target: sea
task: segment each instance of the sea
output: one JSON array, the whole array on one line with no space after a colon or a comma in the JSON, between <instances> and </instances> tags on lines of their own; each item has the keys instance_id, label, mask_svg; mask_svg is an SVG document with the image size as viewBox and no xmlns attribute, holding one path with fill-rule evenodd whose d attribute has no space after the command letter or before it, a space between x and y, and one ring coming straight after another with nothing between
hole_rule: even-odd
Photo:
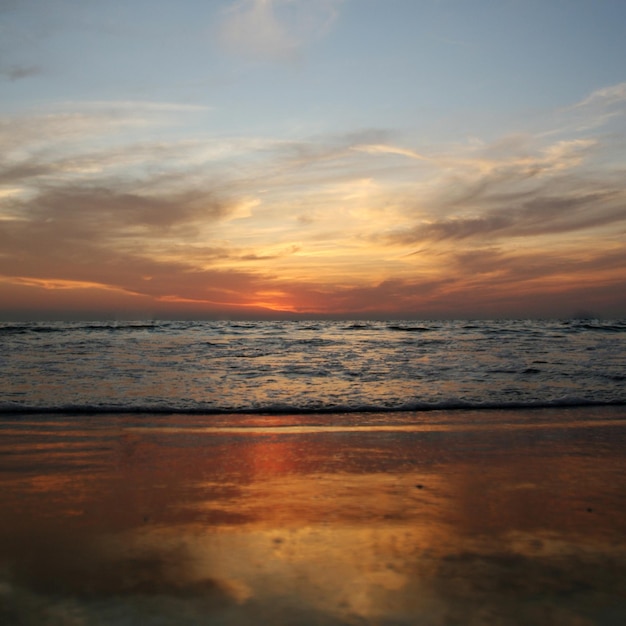
<instances>
[{"instance_id":1,"label":"sea","mask_svg":"<svg viewBox=\"0 0 626 626\"><path fill-rule=\"evenodd\" d=\"M155 414L338 413L517 408L626 405L626 320L571 319L567 320L426 321L178 321L0 322L0 414L56 413L104 414L115 413Z\"/></svg>"}]
</instances>

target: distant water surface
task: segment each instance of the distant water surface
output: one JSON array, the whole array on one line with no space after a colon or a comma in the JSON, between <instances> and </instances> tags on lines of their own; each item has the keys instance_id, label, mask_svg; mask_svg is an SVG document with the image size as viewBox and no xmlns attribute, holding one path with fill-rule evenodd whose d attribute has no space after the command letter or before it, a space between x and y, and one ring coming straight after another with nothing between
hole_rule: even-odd
<instances>
[{"instance_id":1,"label":"distant water surface","mask_svg":"<svg viewBox=\"0 0 626 626\"><path fill-rule=\"evenodd\" d=\"M526 321L453 321L175 322L49 322L0 324L0 409L3 413L40 411L218 413L239 412L378 411L450 408L565 406L626 403L626 320L600 321L596 320Z\"/></svg>"}]
</instances>

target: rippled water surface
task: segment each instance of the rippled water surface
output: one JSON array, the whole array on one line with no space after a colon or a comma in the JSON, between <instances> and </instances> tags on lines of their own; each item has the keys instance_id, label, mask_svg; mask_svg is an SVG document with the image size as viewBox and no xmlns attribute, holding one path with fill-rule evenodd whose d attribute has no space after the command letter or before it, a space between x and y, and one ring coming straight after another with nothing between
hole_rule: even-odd
<instances>
[{"instance_id":1,"label":"rippled water surface","mask_svg":"<svg viewBox=\"0 0 626 626\"><path fill-rule=\"evenodd\" d=\"M256 411L392 409L621 403L626 402L626 321L524 321L380 322L185 322L29 323L0 325L0 407L3 411L40 409L206 411Z\"/></svg>"}]
</instances>

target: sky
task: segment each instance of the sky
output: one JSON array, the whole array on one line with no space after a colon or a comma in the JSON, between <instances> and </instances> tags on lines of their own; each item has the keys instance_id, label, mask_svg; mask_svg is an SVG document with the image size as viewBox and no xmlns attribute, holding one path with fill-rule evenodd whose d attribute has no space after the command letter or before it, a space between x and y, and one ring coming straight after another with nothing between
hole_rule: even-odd
<instances>
[{"instance_id":1,"label":"sky","mask_svg":"<svg viewBox=\"0 0 626 626\"><path fill-rule=\"evenodd\" d=\"M0 0L0 319L186 318L484 318L567 317L584 312L606 318L626 316L626 2L620 0L129 0Z\"/></svg>"}]
</instances>

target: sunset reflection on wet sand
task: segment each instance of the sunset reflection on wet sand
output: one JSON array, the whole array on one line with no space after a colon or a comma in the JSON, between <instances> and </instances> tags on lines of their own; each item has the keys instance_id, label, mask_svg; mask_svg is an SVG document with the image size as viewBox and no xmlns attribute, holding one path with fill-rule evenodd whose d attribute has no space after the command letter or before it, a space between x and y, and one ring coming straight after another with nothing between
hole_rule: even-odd
<instances>
[{"instance_id":1,"label":"sunset reflection on wet sand","mask_svg":"<svg viewBox=\"0 0 626 626\"><path fill-rule=\"evenodd\" d=\"M2 419L0 453L0 623L35 625L339 624L418 625L538 624L579 625L626 623L626 455L626 415L621 408L575 410L440 412L417 414L314 416L163 416L19 417Z\"/></svg>"}]
</instances>

